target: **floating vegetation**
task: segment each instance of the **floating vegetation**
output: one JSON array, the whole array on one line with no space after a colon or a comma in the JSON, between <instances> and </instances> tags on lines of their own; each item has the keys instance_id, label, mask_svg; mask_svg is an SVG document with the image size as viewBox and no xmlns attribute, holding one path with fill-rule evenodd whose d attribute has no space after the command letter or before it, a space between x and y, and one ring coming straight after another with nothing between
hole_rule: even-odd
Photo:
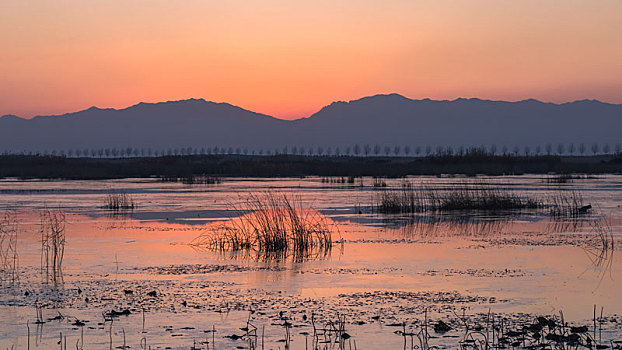
<instances>
[{"instance_id":1,"label":"floating vegetation","mask_svg":"<svg viewBox=\"0 0 622 350\"><path fill-rule=\"evenodd\" d=\"M326 218L313 209L303 207L300 198L281 193L266 192L261 194L250 194L241 205L231 207L240 215L223 223L215 225L209 231L202 234L191 242L192 246L227 252L249 252L267 258L280 259L291 254L297 260L328 252L332 247L332 239L331 228Z\"/></svg>"},{"instance_id":2,"label":"floating vegetation","mask_svg":"<svg viewBox=\"0 0 622 350\"><path fill-rule=\"evenodd\" d=\"M0 217L0 284L6 283L9 285L14 286L17 281L18 260L17 245L17 236L18 226L15 213L11 211L6 211L2 217Z\"/></svg>"},{"instance_id":3,"label":"floating vegetation","mask_svg":"<svg viewBox=\"0 0 622 350\"><path fill-rule=\"evenodd\" d=\"M41 272L46 282L51 282L55 286L63 281L62 268L66 241L65 236L66 214L59 210L53 210L47 209L41 212L40 217L41 249Z\"/></svg>"},{"instance_id":4,"label":"floating vegetation","mask_svg":"<svg viewBox=\"0 0 622 350\"><path fill-rule=\"evenodd\" d=\"M115 211L124 210L133 210L136 206L132 196L126 193L109 193L106 197L103 208Z\"/></svg>"}]
</instances>

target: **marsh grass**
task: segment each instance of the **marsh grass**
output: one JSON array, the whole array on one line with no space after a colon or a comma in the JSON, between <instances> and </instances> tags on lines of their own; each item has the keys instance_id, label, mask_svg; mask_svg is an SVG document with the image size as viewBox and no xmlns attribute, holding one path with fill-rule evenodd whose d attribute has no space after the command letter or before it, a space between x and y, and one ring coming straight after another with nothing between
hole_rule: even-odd
<instances>
[{"instance_id":1,"label":"marsh grass","mask_svg":"<svg viewBox=\"0 0 622 350\"><path fill-rule=\"evenodd\" d=\"M0 283L14 286L17 281L18 263L17 240L18 225L15 213L11 211L6 211L2 217L0 217Z\"/></svg>"},{"instance_id":2,"label":"marsh grass","mask_svg":"<svg viewBox=\"0 0 622 350\"><path fill-rule=\"evenodd\" d=\"M278 259L290 255L297 259L329 251L332 247L332 237L331 228L326 218L316 211L303 206L300 198L282 193L267 192L258 194L251 194L238 205L232 205L232 209L239 215L223 223L216 225L193 240L190 244L197 247L226 252L249 252Z\"/></svg>"},{"instance_id":3,"label":"marsh grass","mask_svg":"<svg viewBox=\"0 0 622 350\"><path fill-rule=\"evenodd\" d=\"M448 213L462 211L481 211L510 214L524 210L534 210L547 211L550 216L558 218L566 217L575 218L592 213L592 205L585 205L581 193L573 190L557 189L553 194L537 197L517 194L513 191L497 184L481 182L465 182L449 188L433 188L424 184L418 187L406 181L400 188L384 189L375 192L374 207L376 212L384 214Z\"/></svg>"},{"instance_id":4,"label":"marsh grass","mask_svg":"<svg viewBox=\"0 0 622 350\"><path fill-rule=\"evenodd\" d=\"M111 192L105 197L103 208L110 210L116 211L123 210L133 210L136 206L136 205L132 196L126 193L115 193Z\"/></svg>"},{"instance_id":5,"label":"marsh grass","mask_svg":"<svg viewBox=\"0 0 622 350\"><path fill-rule=\"evenodd\" d=\"M611 273L613 261L613 257L615 250L615 240L612 226L608 219L600 219L592 223L590 234L591 239L589 243L582 248L590 260L593 267L596 268L599 274L599 282L597 286L598 287L607 273L607 272Z\"/></svg>"},{"instance_id":6,"label":"marsh grass","mask_svg":"<svg viewBox=\"0 0 622 350\"><path fill-rule=\"evenodd\" d=\"M60 210L54 210L46 209L40 213L41 252L41 272L46 282L51 282L55 286L63 282L62 265L64 257L66 239L65 236L66 216L64 212Z\"/></svg>"},{"instance_id":7,"label":"marsh grass","mask_svg":"<svg viewBox=\"0 0 622 350\"><path fill-rule=\"evenodd\" d=\"M549 196L548 201L549 214L554 217L578 217L589 213L592 209L591 205L584 205L583 197L579 192L561 190Z\"/></svg>"},{"instance_id":8,"label":"marsh grass","mask_svg":"<svg viewBox=\"0 0 622 350\"><path fill-rule=\"evenodd\" d=\"M552 184L564 184L572 182L575 180L584 179L594 179L597 177L588 175L566 174L557 174L559 175L549 176L551 177L546 177L544 181L547 183Z\"/></svg>"},{"instance_id":9,"label":"marsh grass","mask_svg":"<svg viewBox=\"0 0 622 350\"><path fill-rule=\"evenodd\" d=\"M527 198L516 195L515 193L500 186L481 182L475 183L466 182L453 188L447 189L435 189L425 185L418 188L409 183L403 183L401 188L385 190L378 192L375 207L377 212L387 214L406 214L432 212L441 212L465 210L473 210L496 211L530 209L541 207L542 203L532 198Z\"/></svg>"},{"instance_id":10,"label":"marsh grass","mask_svg":"<svg viewBox=\"0 0 622 350\"><path fill-rule=\"evenodd\" d=\"M199 184L208 185L213 185L222 183L222 178L217 176L199 175L190 175L188 176L163 176L159 179L163 182L178 182L189 185Z\"/></svg>"}]
</instances>

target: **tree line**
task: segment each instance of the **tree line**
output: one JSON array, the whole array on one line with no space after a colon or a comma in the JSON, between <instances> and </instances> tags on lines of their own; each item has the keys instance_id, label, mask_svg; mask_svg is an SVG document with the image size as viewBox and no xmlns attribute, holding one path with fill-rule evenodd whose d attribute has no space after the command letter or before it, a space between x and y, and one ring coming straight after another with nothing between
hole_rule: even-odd
<instances>
[{"instance_id":1,"label":"tree line","mask_svg":"<svg viewBox=\"0 0 622 350\"><path fill-rule=\"evenodd\" d=\"M618 143L612 147L609 143L576 144L572 143L567 144L561 143L555 145L548 143L544 145L526 146L515 145L510 147L506 145L499 146L495 144L475 146L449 146L435 145L415 146L405 145L355 144L351 146L284 146L280 148L266 148L250 149L246 147L219 146L199 147L170 147L161 149L148 147L123 147L54 149L39 151L26 151L4 150L3 155L20 155L57 156L73 158L120 158L143 157L181 156L194 155L252 155L256 156L283 155L314 156L396 156L409 157L432 156L457 156L478 154L493 156L531 156L554 155L593 155L618 154L622 153L622 144Z\"/></svg>"}]
</instances>

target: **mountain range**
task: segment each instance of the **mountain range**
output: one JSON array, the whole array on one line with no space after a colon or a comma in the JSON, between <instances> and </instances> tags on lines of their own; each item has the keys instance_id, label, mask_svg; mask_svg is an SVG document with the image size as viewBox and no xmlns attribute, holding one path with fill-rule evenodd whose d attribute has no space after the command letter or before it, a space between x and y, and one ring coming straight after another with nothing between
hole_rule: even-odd
<instances>
[{"instance_id":1,"label":"mountain range","mask_svg":"<svg viewBox=\"0 0 622 350\"><path fill-rule=\"evenodd\" d=\"M50 116L39 116L29 119L6 115L0 118L0 151L21 152L49 152L53 150L121 148L163 150L179 148L230 148L251 151L300 148L344 149L367 145L373 146L430 147L497 145L498 149L529 146L533 151L539 146L543 151L547 145L589 145L595 143L614 146L622 141L622 105L605 103L594 100L584 100L559 104L542 102L534 99L512 102L475 99L435 100L425 99L415 100L396 94L370 96L347 102L334 102L309 117L293 120L284 120L251 111L226 103L217 103L198 99L153 103L140 103L124 109L101 108L93 107L79 112Z\"/></svg>"}]
</instances>

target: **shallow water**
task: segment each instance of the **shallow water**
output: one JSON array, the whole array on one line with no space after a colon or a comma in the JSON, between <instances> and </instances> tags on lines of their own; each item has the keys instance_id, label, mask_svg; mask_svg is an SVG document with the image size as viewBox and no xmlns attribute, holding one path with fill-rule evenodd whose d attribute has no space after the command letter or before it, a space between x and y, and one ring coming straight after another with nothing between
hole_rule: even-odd
<instances>
[{"instance_id":1,"label":"shallow water","mask_svg":"<svg viewBox=\"0 0 622 350\"><path fill-rule=\"evenodd\" d=\"M458 328L462 314L476 322L479 314L494 314L510 323L538 315L563 315L566 321L584 325L592 322L594 306L609 319L603 330L609 338L620 339L622 304L620 293L622 273L619 239L622 233L622 175L575 180L562 186L549 184L540 176L514 176L477 179L501 184L519 195L545 198L560 189L581 191L585 202L594 205L594 214L578 219L552 219L542 210L509 214L463 213L448 215L378 215L369 208L378 189L373 187L373 179L356 180L355 184L328 184L315 177L296 179L226 179L219 185L187 185L148 179L97 181L0 181L0 208L14 210L19 222L18 246L19 278L15 285L5 280L0 298L0 348L27 348L29 339L31 348L56 348L61 332L71 349L83 338L85 349L109 349L111 328L113 347L123 346L123 333L130 348L141 348L141 339L154 349L169 347L175 349L204 348L214 340L217 348L250 347L246 339L233 340L224 336L243 333L249 319L268 348L284 348L285 324L291 323L292 348L304 348L312 333L311 314L317 326L337 319L337 314L346 316L346 330L358 348L403 347L404 338L394 333L402 322L413 328L426 318L443 320ZM214 224L237 215L229 209L249 194L263 191L291 192L299 196L304 205L315 208L335 223L334 240L339 240L328 254L298 262L291 258L267 260L243 254L219 253L193 247L187 244ZM62 272L64 281L55 287L42 282L39 212L47 207L67 212L66 243ZM138 206L133 212L117 216L102 208L105 196L112 191L131 194ZM594 230L595 222L605 218L615 243L615 250L596 260L603 246ZM407 180L435 188L443 188L468 181L460 178L413 177ZM454 347L462 333L456 330L429 340L431 345ZM106 322L102 313L130 309L130 313ZM404 179L385 180L389 188L399 187ZM39 305L45 324L34 325ZM85 326L71 325L78 319L85 322Z\"/></svg>"}]
</instances>

